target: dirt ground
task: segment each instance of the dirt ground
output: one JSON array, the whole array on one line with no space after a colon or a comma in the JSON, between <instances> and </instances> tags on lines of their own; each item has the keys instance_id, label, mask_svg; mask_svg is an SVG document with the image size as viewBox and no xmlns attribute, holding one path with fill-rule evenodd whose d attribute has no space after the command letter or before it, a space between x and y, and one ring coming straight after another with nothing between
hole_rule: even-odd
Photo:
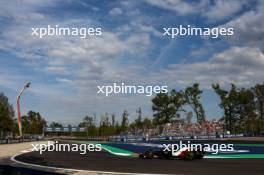
<instances>
[{"instance_id":1,"label":"dirt ground","mask_svg":"<svg viewBox=\"0 0 264 175\"><path fill-rule=\"evenodd\" d=\"M0 160L5 158L13 156L13 155L21 153L21 151L28 149L32 149L34 147L30 144L34 144L47 143L47 141L36 141L34 142L26 142L22 143L6 144L1 144L0 147Z\"/></svg>"}]
</instances>

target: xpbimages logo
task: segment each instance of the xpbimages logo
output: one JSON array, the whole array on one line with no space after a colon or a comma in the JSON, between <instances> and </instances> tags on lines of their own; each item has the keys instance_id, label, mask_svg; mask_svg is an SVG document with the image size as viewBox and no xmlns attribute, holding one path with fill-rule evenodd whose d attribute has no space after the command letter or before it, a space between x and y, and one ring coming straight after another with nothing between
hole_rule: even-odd
<instances>
[{"instance_id":1,"label":"xpbimages logo","mask_svg":"<svg viewBox=\"0 0 264 175\"><path fill-rule=\"evenodd\" d=\"M60 143L57 141L48 141L48 143L46 144L31 144L33 148L32 150L35 151L39 152L41 154L46 151L51 152L53 151L58 152L80 152L80 154L86 154L88 150L89 151L102 151L102 145L100 144L79 144L71 143L73 144L65 143Z\"/></svg>"},{"instance_id":2,"label":"xpbimages logo","mask_svg":"<svg viewBox=\"0 0 264 175\"><path fill-rule=\"evenodd\" d=\"M174 154L180 150L186 149L189 151L199 151L210 152L213 154L217 154L220 152L230 152L234 151L234 145L232 144L212 144L202 143L204 144L196 143L192 143L189 141L186 143L182 143L184 142L180 141L179 144L162 144L164 153L165 151L172 152L172 154Z\"/></svg>"},{"instance_id":3,"label":"xpbimages logo","mask_svg":"<svg viewBox=\"0 0 264 175\"><path fill-rule=\"evenodd\" d=\"M40 38L43 38L49 36L77 36L82 39L87 38L87 36L95 36L102 35L102 29L99 27L96 28L92 27L87 28L85 27L78 28L76 27L59 27L59 25L55 25L55 26L48 25L47 27L41 27L31 28L32 32L31 34L32 36L36 36Z\"/></svg>"},{"instance_id":4,"label":"xpbimages logo","mask_svg":"<svg viewBox=\"0 0 264 175\"><path fill-rule=\"evenodd\" d=\"M189 25L185 26L181 25L178 27L171 27L163 28L163 36L167 37L174 38L177 36L207 36L213 38L217 38L220 36L230 36L234 35L234 28L230 28L218 27L210 28L204 27L206 28L196 27L192 27Z\"/></svg>"},{"instance_id":5,"label":"xpbimages logo","mask_svg":"<svg viewBox=\"0 0 264 175\"><path fill-rule=\"evenodd\" d=\"M152 96L153 94L166 93L168 92L168 87L166 86L155 86L149 85L145 86L141 85L135 86L137 85L127 85L124 83L119 84L115 83L112 84L114 85L107 85L97 86L98 91L96 92L99 94L105 94L105 96L109 96L109 94L144 94L147 96Z\"/></svg>"}]
</instances>

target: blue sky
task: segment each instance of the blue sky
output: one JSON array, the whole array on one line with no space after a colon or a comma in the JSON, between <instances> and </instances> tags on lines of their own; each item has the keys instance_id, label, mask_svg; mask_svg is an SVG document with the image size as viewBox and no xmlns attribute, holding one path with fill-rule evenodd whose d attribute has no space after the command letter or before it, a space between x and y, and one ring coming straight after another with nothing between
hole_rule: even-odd
<instances>
[{"instance_id":1,"label":"blue sky","mask_svg":"<svg viewBox=\"0 0 264 175\"><path fill-rule=\"evenodd\" d=\"M126 109L130 114L130 122L134 119L136 108L142 107L144 116L152 116L150 97L142 95L114 95L107 97L96 93L98 85L105 85L117 82L124 82L128 84L163 85L179 90L196 82L200 83L203 90L202 101L209 119L221 117L222 113L218 106L219 100L211 88L211 83L218 83L227 89L232 82L239 86L248 87L263 82L264 54L264 5L263 1L253 0L232 1L222 0L215 1L205 0L190 1L176 0L99 1L65 0L26 0L18 1L1 0L0 6L0 91L4 92L14 105L16 95L25 82L30 81L33 86L23 95L22 114L30 110L38 111L49 121L57 121L67 124L76 124L87 114L91 115L95 113L99 116L107 112L119 115ZM101 27L103 35L97 37L84 39L64 37L51 37L43 39L31 36L31 28L44 26L57 24L61 27ZM197 36L183 36L174 38L162 37L163 27L176 27L180 25L189 25L199 27L234 27L234 35L229 37L221 37L217 39L210 39Z\"/></svg>"}]
</instances>

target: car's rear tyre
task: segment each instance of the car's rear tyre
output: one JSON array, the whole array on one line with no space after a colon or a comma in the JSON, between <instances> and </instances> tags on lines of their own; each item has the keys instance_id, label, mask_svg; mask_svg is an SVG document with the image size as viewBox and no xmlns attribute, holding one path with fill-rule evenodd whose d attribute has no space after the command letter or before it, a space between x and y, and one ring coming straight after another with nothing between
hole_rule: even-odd
<instances>
[{"instance_id":1,"label":"car's rear tyre","mask_svg":"<svg viewBox=\"0 0 264 175\"><path fill-rule=\"evenodd\" d=\"M183 159L187 161L194 160L194 159L195 156L193 152L186 152L186 153L183 158Z\"/></svg>"},{"instance_id":2,"label":"car's rear tyre","mask_svg":"<svg viewBox=\"0 0 264 175\"><path fill-rule=\"evenodd\" d=\"M152 159L154 156L152 151L147 151L139 155L139 158L144 159Z\"/></svg>"},{"instance_id":3,"label":"car's rear tyre","mask_svg":"<svg viewBox=\"0 0 264 175\"><path fill-rule=\"evenodd\" d=\"M202 159L204 156L205 155L201 152L197 152L196 155L196 159Z\"/></svg>"}]
</instances>

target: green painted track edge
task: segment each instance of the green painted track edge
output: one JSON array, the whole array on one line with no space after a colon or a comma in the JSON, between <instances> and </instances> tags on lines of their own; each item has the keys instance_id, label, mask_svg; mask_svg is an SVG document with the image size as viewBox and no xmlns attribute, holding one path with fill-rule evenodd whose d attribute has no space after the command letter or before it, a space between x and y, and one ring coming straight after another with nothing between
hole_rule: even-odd
<instances>
[{"instance_id":1,"label":"green painted track edge","mask_svg":"<svg viewBox=\"0 0 264 175\"><path fill-rule=\"evenodd\" d=\"M134 153L134 152L119 148L107 145L106 146L106 142L102 142L104 143L99 143L101 144L103 149L112 154L122 156L136 157L137 153ZM210 155L206 155L206 157L211 158L264 158L264 154L214 154L216 155L211 154ZM100 142L88 141L72 141L75 143L96 144ZM264 146L264 144L237 144L235 145L244 146Z\"/></svg>"},{"instance_id":2,"label":"green painted track edge","mask_svg":"<svg viewBox=\"0 0 264 175\"><path fill-rule=\"evenodd\" d=\"M93 144L101 144L103 149L112 154L122 156L137 157L137 153L124 149L119 148L107 145L107 144L91 141L72 141L75 143Z\"/></svg>"}]
</instances>

